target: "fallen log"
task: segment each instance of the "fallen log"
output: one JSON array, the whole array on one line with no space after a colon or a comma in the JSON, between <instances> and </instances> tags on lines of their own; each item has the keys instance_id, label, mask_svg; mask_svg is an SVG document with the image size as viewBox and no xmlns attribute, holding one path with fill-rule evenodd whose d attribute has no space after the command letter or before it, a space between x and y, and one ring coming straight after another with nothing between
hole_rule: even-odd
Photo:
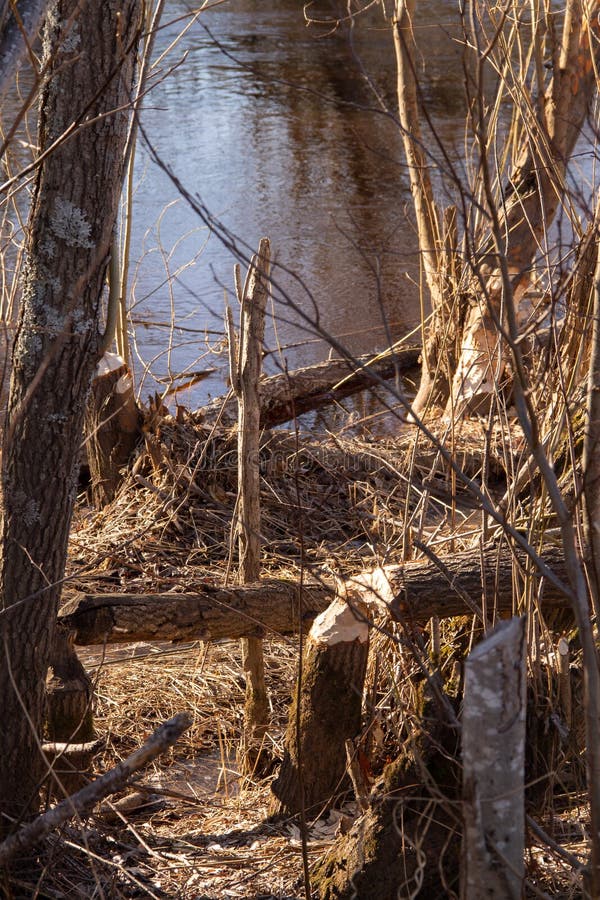
<instances>
[{"instance_id":1,"label":"fallen log","mask_svg":"<svg viewBox=\"0 0 600 900\"><path fill-rule=\"evenodd\" d=\"M266 579L259 584L224 588L207 585L193 594L84 594L69 599L61 610L60 619L74 634L76 644L123 643L151 640L173 641L234 639L271 633L287 635L298 631L299 587L289 580ZM396 620L423 623L434 615L441 618L478 613L483 605L490 620L494 610L501 615L512 614L515 601L515 570L534 580L533 593L545 608L564 608L569 606L568 598L558 584L546 576L544 580L522 551L512 551L507 547L487 546L481 555L479 548L458 553L442 560L443 569L434 561L415 560L402 566L386 566L348 580L350 587L359 587L364 602L388 607ZM302 597L303 621L308 629L315 616L326 609L335 594L334 580L304 584ZM559 582L569 583L561 547L549 545L540 556L543 563Z\"/></svg>"},{"instance_id":2,"label":"fallen log","mask_svg":"<svg viewBox=\"0 0 600 900\"><path fill-rule=\"evenodd\" d=\"M284 424L297 416L350 396L376 384L382 379L387 380L394 378L397 373L408 370L418 364L420 348L408 347L388 352L375 357L368 355L359 357L351 363L345 360L336 359L265 378L260 384L260 427L269 428ZM217 398L195 412L194 417L210 424L217 421L221 424L232 425L237 422L237 399L233 396Z\"/></svg>"},{"instance_id":3,"label":"fallen log","mask_svg":"<svg viewBox=\"0 0 600 900\"><path fill-rule=\"evenodd\" d=\"M299 589L295 583L283 580L267 580L257 584L226 588L207 585L195 594L83 594L68 600L59 613L60 621L75 634L75 644L122 643L159 640L173 641L237 639L244 637L259 637L269 633L286 635L298 632ZM327 607L335 592L333 587L316 583L304 586L302 594L303 617L307 630L315 616Z\"/></svg>"},{"instance_id":4,"label":"fallen log","mask_svg":"<svg viewBox=\"0 0 600 900\"><path fill-rule=\"evenodd\" d=\"M513 549L503 544L467 550L436 560L419 560L402 565L386 566L350 579L351 583L363 586L363 597L388 605L394 619L401 622L423 623L433 616L441 618L473 614L482 614L491 620L494 612L501 615L513 615L519 597L515 587L515 575L521 575L521 583L533 580L531 595L539 599L544 607L564 608L570 606L566 591L568 587L568 577L562 548L558 545L548 545L539 555L541 564L552 577L542 577L539 569L521 549Z\"/></svg>"}]
</instances>

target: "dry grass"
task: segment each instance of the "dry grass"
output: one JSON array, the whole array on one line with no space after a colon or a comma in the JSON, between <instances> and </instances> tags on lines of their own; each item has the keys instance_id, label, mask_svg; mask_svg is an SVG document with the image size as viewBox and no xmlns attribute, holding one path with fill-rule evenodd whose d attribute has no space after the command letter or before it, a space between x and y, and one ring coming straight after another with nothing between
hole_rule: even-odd
<instances>
[{"instance_id":1,"label":"dry grass","mask_svg":"<svg viewBox=\"0 0 600 900\"><path fill-rule=\"evenodd\" d=\"M408 430L399 439L373 442L358 438L299 436L281 431L265 433L261 447L261 495L264 574L297 573L301 565L318 570L323 564L344 575L354 574L385 559L400 562L407 556L406 535L412 531L461 541L460 531L471 510L468 497L434 448ZM178 419L151 410L145 425L145 445L117 499L99 514L81 507L72 535L69 575L74 584L88 590L126 590L134 592L193 589L194 582L206 579L217 582L235 578L235 558L231 551L231 531L237 488L236 436L229 432L216 432L187 413ZM471 477L477 477L485 465L487 478L499 478L519 465L522 441L516 430L509 445L498 427L490 431L478 422L466 424L451 436L455 459ZM447 440L446 425L439 426L440 439Z\"/></svg>"},{"instance_id":2,"label":"dry grass","mask_svg":"<svg viewBox=\"0 0 600 900\"><path fill-rule=\"evenodd\" d=\"M244 695L238 644L229 642L210 647L199 643L176 647L139 645L129 651L90 649L80 654L96 681L96 727L105 744L93 763L95 772L105 771L142 743L150 731L176 711L186 709L192 713L193 725L172 751L140 775L125 798L111 798L85 822L67 828L53 840L47 853L14 878L14 896L65 898L175 897L180 898L300 898L301 861L299 831L293 823L268 824L267 815L270 779L240 784L236 763ZM281 755L281 742L295 672L296 654L293 645L265 644L269 695L273 710L268 738L274 754ZM331 821L316 823L310 835L309 854L313 862L334 839L340 816L333 812Z\"/></svg>"},{"instance_id":3,"label":"dry grass","mask_svg":"<svg viewBox=\"0 0 600 900\"><path fill-rule=\"evenodd\" d=\"M190 710L194 724L175 747L132 785L137 801L113 799L87 821L66 829L24 875L15 875L13 896L65 898L177 897L204 900L223 898L303 898L299 833L295 823L268 824L269 778L241 785L235 764L243 713L244 686L237 644L198 645L85 648L79 654L96 682L96 728L104 743L94 762L94 772L104 772L140 744L155 727L178 711ZM451 539L456 550L478 540L469 499L435 451L409 433L393 441L332 437L320 439L277 432L264 435L261 461L264 552L263 573L297 576L302 566L316 572L326 566L345 576L383 561L399 562L412 552L407 536L420 535L438 548ZM237 473L234 435L216 432L186 413L174 418L151 409L145 424L145 445L115 502L98 514L81 502L73 528L67 588L101 592L193 591L195 584L236 579L235 560L230 551ZM411 727L417 670L410 655L402 651L400 633L375 637L372 647L364 739L376 774L393 754L402 730ZM471 476L497 477L499 495L503 494L502 474L519 468L522 450L518 431L503 433L472 422L450 437L455 455ZM274 759L282 757L282 741L297 664L297 641L265 644L268 684L272 713L268 739ZM574 897L571 875L550 849L532 846L530 872L538 885L552 886L552 896ZM308 839L311 862L327 848L347 821L334 812L330 821L313 823ZM470 626L458 637L444 633L443 677L450 682L469 641ZM580 841L586 810L577 819L571 806L567 812L575 822L564 841ZM449 440L442 423L439 437Z\"/></svg>"},{"instance_id":4,"label":"dry grass","mask_svg":"<svg viewBox=\"0 0 600 900\"><path fill-rule=\"evenodd\" d=\"M230 642L217 645L190 644L180 647L140 645L125 652L113 647L105 657L97 647L82 654L97 683L96 726L106 745L94 761L94 770L101 773L142 743L152 729L175 712L186 708L193 714L193 725L173 750L141 775L130 790L136 806L124 806L125 800L114 797L85 822L71 826L55 837L47 853L34 863L41 868L34 883L32 866L20 878L21 889L14 896L60 898L179 898L188 900L276 900L303 900L300 833L295 823L268 823L269 779L240 786L235 760L240 733L243 692L238 645ZM410 723L411 709L402 710L402 700L415 685L415 664L397 652L397 646L382 635L373 642L372 661L379 673L370 693L376 697L373 756L385 757L395 752L392 736ZM296 648L291 644L268 643L265 648L272 719L268 738L275 754L279 755L296 665ZM580 897L579 880L560 855L532 837L528 868L531 882L554 898ZM562 848L576 854L584 852L588 819L584 800L577 809L572 792L542 823ZM327 821L312 823L308 847L312 865L357 812L353 803L342 814L334 812Z\"/></svg>"}]
</instances>

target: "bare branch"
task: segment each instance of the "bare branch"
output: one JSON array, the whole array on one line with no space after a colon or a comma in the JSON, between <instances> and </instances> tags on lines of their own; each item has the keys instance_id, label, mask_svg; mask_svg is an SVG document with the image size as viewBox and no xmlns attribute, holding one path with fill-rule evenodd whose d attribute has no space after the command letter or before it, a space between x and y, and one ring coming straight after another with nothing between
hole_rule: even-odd
<instances>
[{"instance_id":1,"label":"bare branch","mask_svg":"<svg viewBox=\"0 0 600 900\"><path fill-rule=\"evenodd\" d=\"M73 795L68 797L0 844L0 866L4 866L23 851L37 843L51 832L72 818L86 814L105 797L122 789L134 773L148 764L174 744L191 725L191 717L186 713L180 713L161 725L141 747L112 769Z\"/></svg>"}]
</instances>

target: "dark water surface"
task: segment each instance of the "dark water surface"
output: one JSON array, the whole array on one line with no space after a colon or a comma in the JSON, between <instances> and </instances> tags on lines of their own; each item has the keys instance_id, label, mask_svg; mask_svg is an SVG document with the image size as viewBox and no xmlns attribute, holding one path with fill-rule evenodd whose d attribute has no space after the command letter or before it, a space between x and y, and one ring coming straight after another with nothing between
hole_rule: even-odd
<instances>
[{"instance_id":1,"label":"dark water surface","mask_svg":"<svg viewBox=\"0 0 600 900\"><path fill-rule=\"evenodd\" d=\"M272 372L286 360L290 368L325 358L330 350L322 335L331 334L356 354L380 348L409 331L419 320L419 263L400 134L395 121L395 65L392 36L378 8L359 21L354 29L306 25L300 0L231 0L203 13L161 64L164 70L180 62L148 96L143 115L144 130L155 151L188 190L221 223L246 258L263 234L270 236L276 260L274 314L266 339L270 349L283 348L266 360ZM231 299L233 254L188 205L140 138L135 178L132 304L136 320L163 324L137 327L138 371L145 362L162 375L217 366L217 372L181 398L192 406L223 390L225 358L204 355L221 334L225 291ZM454 4L430 1L418 30L426 99L437 129L461 159L463 119L460 48L448 29L456 26ZM161 54L185 24L174 22L160 31L154 56ZM167 3L163 24L185 15L189 7L183 0ZM332 3L313 4L310 12L325 17ZM168 352L170 321L193 331L174 328ZM154 387L150 378L142 385L142 395Z\"/></svg>"}]
</instances>

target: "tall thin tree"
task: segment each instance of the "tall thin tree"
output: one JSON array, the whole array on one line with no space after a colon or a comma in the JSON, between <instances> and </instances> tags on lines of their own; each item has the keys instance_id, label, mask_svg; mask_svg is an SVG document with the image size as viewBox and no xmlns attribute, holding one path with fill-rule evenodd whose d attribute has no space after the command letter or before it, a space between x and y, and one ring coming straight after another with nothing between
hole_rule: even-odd
<instances>
[{"instance_id":1,"label":"tall thin tree","mask_svg":"<svg viewBox=\"0 0 600 900\"><path fill-rule=\"evenodd\" d=\"M99 345L101 301L111 238L119 200L135 70L136 47L142 19L143 0L50 0L43 32L43 70L47 74L39 110L39 162L33 187L21 305L13 357L8 423L4 439L2 466L4 505L0 536L0 746L0 831L7 831L18 818L36 811L43 766L39 743L44 703L44 688L66 558L68 536L73 507L86 399Z\"/></svg>"}]
</instances>

